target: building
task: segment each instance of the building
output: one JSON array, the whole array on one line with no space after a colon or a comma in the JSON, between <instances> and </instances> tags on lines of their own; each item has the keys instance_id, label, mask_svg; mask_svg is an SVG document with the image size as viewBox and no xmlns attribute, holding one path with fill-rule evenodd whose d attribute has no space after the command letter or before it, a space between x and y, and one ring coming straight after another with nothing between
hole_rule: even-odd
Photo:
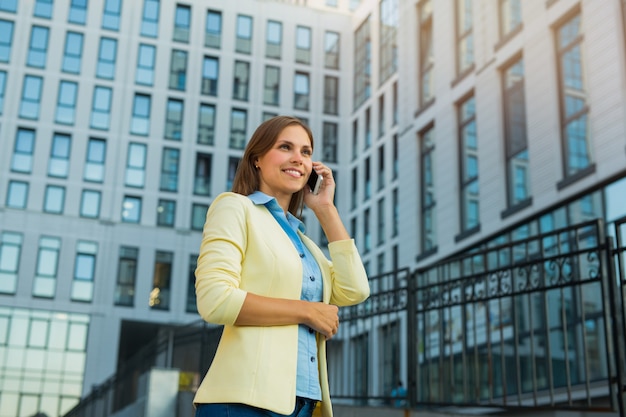
<instances>
[{"instance_id":1,"label":"building","mask_svg":"<svg viewBox=\"0 0 626 417\"><path fill-rule=\"evenodd\" d=\"M338 185L337 204L372 276L401 268L425 268L468 251L531 236L599 217L609 224L626 215L626 39L624 6L620 0L475 1L437 0L182 1L148 0L0 0L0 384L0 416L31 415L38 411L61 416L162 329L196 321L193 273L205 212L215 194L228 189L244 145L257 124L275 114L292 114L308 122L316 137L316 155L335 169ZM382 339L357 337L351 352L339 346L328 355L350 355L360 373L335 381L339 391L386 392L406 372L405 353L381 363L357 352L397 350L405 339L399 327ZM314 221L305 213L310 235L324 246L323 235Z\"/></svg>"}]
</instances>

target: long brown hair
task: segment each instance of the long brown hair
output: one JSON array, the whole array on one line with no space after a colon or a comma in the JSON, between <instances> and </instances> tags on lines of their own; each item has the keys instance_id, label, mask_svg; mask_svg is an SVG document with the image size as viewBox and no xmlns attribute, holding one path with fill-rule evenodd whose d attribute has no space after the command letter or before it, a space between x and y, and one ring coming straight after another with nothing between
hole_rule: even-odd
<instances>
[{"instance_id":1,"label":"long brown hair","mask_svg":"<svg viewBox=\"0 0 626 417\"><path fill-rule=\"evenodd\" d=\"M281 132L287 127L294 125L301 126L306 132L310 140L312 149L313 149L314 141L311 130L300 119L290 116L275 116L259 125L255 131L247 144L242 158L238 166L233 182L232 191L239 194L246 195L252 194L255 191L259 190L260 184L259 172L255 167L255 161L267 153L272 148ZM301 217L304 201L304 189L293 194L289 204L288 211L296 217Z\"/></svg>"}]
</instances>

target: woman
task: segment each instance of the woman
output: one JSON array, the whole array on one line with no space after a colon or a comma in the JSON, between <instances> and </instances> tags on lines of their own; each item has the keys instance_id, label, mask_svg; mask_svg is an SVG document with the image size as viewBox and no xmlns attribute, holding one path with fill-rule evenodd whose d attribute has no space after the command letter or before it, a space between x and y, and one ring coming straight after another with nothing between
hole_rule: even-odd
<instances>
[{"instance_id":1,"label":"woman","mask_svg":"<svg viewBox=\"0 0 626 417\"><path fill-rule=\"evenodd\" d=\"M312 161L313 139L311 131L297 117L277 116L261 124L250 139L234 179L232 192L223 193L214 200L207 214L196 273L197 310L205 321L224 325L223 333L214 359L194 398L196 417L279 416L310 417L315 409L315 415L332 416L327 375L325 342L336 334L339 324L337 306L351 305L364 301L369 295L369 286L363 265L353 240L349 236L333 203L335 187L332 171L321 163ZM304 234L304 228L299 218L305 203L316 215L327 237L330 259ZM312 169L324 178L318 194L314 195L306 184Z\"/></svg>"}]
</instances>

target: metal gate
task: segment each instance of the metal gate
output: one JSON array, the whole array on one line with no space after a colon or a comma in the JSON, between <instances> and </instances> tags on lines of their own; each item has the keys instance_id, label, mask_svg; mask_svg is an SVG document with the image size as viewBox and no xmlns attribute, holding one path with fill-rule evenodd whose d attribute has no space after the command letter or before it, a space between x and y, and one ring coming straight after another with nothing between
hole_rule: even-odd
<instances>
[{"instance_id":1,"label":"metal gate","mask_svg":"<svg viewBox=\"0 0 626 417\"><path fill-rule=\"evenodd\" d=\"M372 294L370 300L358 306L342 309L340 334L328 344L332 395L339 403L400 406L407 408L453 406L512 408L539 408L618 411L624 417L624 398L626 313L625 308L626 291L625 256L626 218L614 223L614 231L607 231L603 220L596 220L502 244L478 248L462 255L407 274L403 270L371 278ZM396 381L405 382L406 397L398 401L392 386Z\"/></svg>"}]
</instances>

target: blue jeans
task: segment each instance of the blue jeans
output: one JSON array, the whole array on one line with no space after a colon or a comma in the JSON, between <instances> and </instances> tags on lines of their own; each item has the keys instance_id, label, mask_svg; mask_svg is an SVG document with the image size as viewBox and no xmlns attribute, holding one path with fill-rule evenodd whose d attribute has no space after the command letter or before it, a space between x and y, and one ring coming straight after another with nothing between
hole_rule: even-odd
<instances>
[{"instance_id":1,"label":"blue jeans","mask_svg":"<svg viewBox=\"0 0 626 417\"><path fill-rule=\"evenodd\" d=\"M271 411L242 404L219 403L213 404L198 404L196 410L195 417L311 417L314 410L317 404L317 401L300 397L296 397L296 405L294 411L288 415L279 414Z\"/></svg>"}]
</instances>

